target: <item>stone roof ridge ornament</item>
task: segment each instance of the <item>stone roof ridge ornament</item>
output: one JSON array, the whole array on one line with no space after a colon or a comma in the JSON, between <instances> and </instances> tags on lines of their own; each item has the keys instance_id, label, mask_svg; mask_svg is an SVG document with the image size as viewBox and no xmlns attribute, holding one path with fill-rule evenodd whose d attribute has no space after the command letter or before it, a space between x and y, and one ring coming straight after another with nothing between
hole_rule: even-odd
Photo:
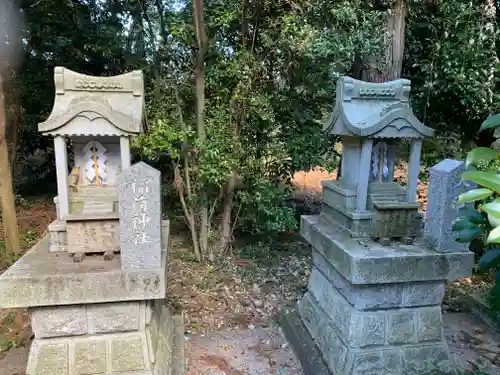
<instances>
[{"instance_id":1,"label":"stone roof ridge ornament","mask_svg":"<svg viewBox=\"0 0 500 375\"><path fill-rule=\"evenodd\" d=\"M144 101L144 84L143 73L139 70L115 76L105 76L97 77L78 73L63 67L55 67L54 72L55 94L55 101L52 111L47 120L38 125L39 131L47 135L61 135L65 136L80 135L105 135L128 136L144 132L144 118L145 114Z\"/></svg>"},{"instance_id":2,"label":"stone roof ridge ornament","mask_svg":"<svg viewBox=\"0 0 500 375\"><path fill-rule=\"evenodd\" d=\"M411 81L404 79L381 83L364 82L350 77L343 76L338 78L334 110L324 127L324 131L330 134L359 137L384 138L416 138L420 139L434 136L434 130L427 127L416 118L409 104L409 98L411 90Z\"/></svg>"}]
</instances>

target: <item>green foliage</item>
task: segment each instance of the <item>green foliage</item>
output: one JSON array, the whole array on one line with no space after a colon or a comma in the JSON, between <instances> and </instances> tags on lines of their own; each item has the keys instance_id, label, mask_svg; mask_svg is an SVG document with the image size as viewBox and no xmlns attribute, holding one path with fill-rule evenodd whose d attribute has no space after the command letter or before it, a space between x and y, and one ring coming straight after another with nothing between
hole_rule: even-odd
<instances>
[{"instance_id":1,"label":"green foliage","mask_svg":"<svg viewBox=\"0 0 500 375\"><path fill-rule=\"evenodd\" d=\"M446 134L458 130L463 141L475 140L484 144L482 138L488 135L481 133L477 138L477 132L483 119L489 115L500 111L497 86L499 82L498 67L498 33L495 16L495 2L491 10L484 1L475 0L466 2L458 2L454 0L438 0L430 2L414 2L410 8L407 33L404 70L405 76L412 79L412 101L418 117L426 123Z\"/></svg>"},{"instance_id":2,"label":"green foliage","mask_svg":"<svg viewBox=\"0 0 500 375\"><path fill-rule=\"evenodd\" d=\"M478 267L481 272L491 269L497 269L500 263L500 226L500 170L499 165L500 155L495 149L480 147L469 152L466 162L467 166L476 169L464 172L461 178L475 183L480 187L461 194L458 199L457 204L466 203L473 203L473 206L467 206L460 209L460 217L453 225L453 231L457 232L457 242L470 243L475 242L477 252L477 240L481 241L479 248L480 256ZM481 125L481 129L494 129L500 127L500 123L492 120L494 116L489 118ZM491 292L494 300L498 302L500 298L500 289L497 283ZM497 279L500 279L500 271L497 271Z\"/></svg>"},{"instance_id":3,"label":"green foliage","mask_svg":"<svg viewBox=\"0 0 500 375\"><path fill-rule=\"evenodd\" d=\"M294 210L285 204L286 200L291 197L291 191L288 189L281 188L262 178L257 178L251 181L251 188L247 190L240 190L238 193L238 201L241 206L241 210L244 214L240 216L239 221L240 227L243 231L251 233L267 233L284 232L296 228L298 224L296 220Z\"/></svg>"}]
</instances>

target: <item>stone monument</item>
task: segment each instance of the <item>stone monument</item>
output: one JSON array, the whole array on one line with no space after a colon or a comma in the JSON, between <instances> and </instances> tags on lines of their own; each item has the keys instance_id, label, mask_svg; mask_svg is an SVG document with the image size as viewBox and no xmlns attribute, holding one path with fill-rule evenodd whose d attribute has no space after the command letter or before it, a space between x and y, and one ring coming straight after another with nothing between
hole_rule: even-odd
<instances>
[{"instance_id":1,"label":"stone monument","mask_svg":"<svg viewBox=\"0 0 500 375\"><path fill-rule=\"evenodd\" d=\"M422 139L433 135L434 131L421 123L414 115L409 104L410 84L409 80L399 80L380 84L364 82L342 76L338 81L334 113L324 128L328 133L340 135L342 142L342 175L340 180L324 182L323 208L320 216L302 216L301 221L301 235L312 245L313 267L306 294L298 304L297 311L284 317L283 324L285 334L299 356L306 375L332 374L337 375L412 375L453 374L455 370L443 335L441 305L444 295L445 281L469 275L473 267L473 254L461 248L447 252L438 252L426 245L421 236L422 219L416 197ZM398 148L404 140L409 140L410 148L408 184L404 188L393 181Z\"/></svg>"},{"instance_id":2,"label":"stone monument","mask_svg":"<svg viewBox=\"0 0 500 375\"><path fill-rule=\"evenodd\" d=\"M49 227L49 233L0 277L0 308L28 307L31 312L32 325L35 337L29 353L27 375L80 375L103 374L137 375L184 374L184 337L182 317L172 315L162 303L166 296L168 221L162 219L160 189L161 179L160 172L142 163L131 166L130 137L143 131L144 89L142 71L137 71L113 77L90 77L57 66L54 73L56 94L53 110L48 119L39 125L40 132L54 137L57 174L57 220ZM72 146L74 153L74 165L68 177L67 146ZM130 242L131 221L135 226L132 235L139 240ZM130 185L142 194L130 194Z\"/></svg>"},{"instance_id":3,"label":"stone monument","mask_svg":"<svg viewBox=\"0 0 500 375\"><path fill-rule=\"evenodd\" d=\"M456 251L458 250L465 251L469 248L468 244L456 242L456 238L458 234L452 231L452 225L455 220L459 218L459 207L454 203L458 200L459 195L473 188L474 184L461 178L461 174L465 171L465 163L461 161L449 159L445 159L430 169L429 178L429 185L433 188L428 190L428 208L426 214L425 229L424 233L426 242L430 247L439 252Z\"/></svg>"}]
</instances>

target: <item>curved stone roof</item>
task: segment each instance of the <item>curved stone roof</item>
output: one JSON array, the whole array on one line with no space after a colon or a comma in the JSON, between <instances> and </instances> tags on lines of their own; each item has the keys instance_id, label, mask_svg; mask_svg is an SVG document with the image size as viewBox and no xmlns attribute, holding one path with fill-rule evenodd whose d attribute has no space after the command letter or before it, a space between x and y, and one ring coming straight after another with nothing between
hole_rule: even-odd
<instances>
[{"instance_id":1,"label":"curved stone roof","mask_svg":"<svg viewBox=\"0 0 500 375\"><path fill-rule=\"evenodd\" d=\"M56 67L54 71L55 90L56 94L52 111L47 120L38 125L39 131L45 134L74 136L79 135L110 135L114 136L138 134L144 131L143 120L144 112L144 90L143 75L141 71L134 71L121 75L109 77L95 77L77 73L62 67Z\"/></svg>"},{"instance_id":2,"label":"curved stone roof","mask_svg":"<svg viewBox=\"0 0 500 375\"><path fill-rule=\"evenodd\" d=\"M416 118L409 104L409 96L411 89L409 80L402 79L384 83L368 83L348 77L340 77L337 83L336 99L333 114L325 125L324 130L331 134L362 137L385 138L422 138L434 136L434 130L426 126Z\"/></svg>"}]
</instances>

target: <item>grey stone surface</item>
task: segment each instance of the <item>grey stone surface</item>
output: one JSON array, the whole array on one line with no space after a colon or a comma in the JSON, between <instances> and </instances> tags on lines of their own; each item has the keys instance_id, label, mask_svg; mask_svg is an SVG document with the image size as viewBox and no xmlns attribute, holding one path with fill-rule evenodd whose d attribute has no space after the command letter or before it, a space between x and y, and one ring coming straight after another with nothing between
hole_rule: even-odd
<instances>
[{"instance_id":1,"label":"grey stone surface","mask_svg":"<svg viewBox=\"0 0 500 375\"><path fill-rule=\"evenodd\" d=\"M37 308L31 310L31 322L33 331L36 338L43 338L63 336L81 335L86 334L88 330L87 325L87 320L85 307L81 305L76 305L72 306L62 306Z\"/></svg>"},{"instance_id":2,"label":"grey stone surface","mask_svg":"<svg viewBox=\"0 0 500 375\"><path fill-rule=\"evenodd\" d=\"M323 333L325 320L323 313L326 313L326 319L335 330L342 337L343 341L352 348L361 348L381 346L385 346L387 342L406 344L431 341L442 341L442 326L440 306L396 309L381 309L366 311L356 310L321 273L313 270L308 287L310 295L307 302L312 306L312 313L317 315L317 323ZM320 337L319 333L312 329L310 334ZM315 303L321 308L323 312L317 313ZM407 341L402 342L403 338Z\"/></svg>"},{"instance_id":3,"label":"grey stone surface","mask_svg":"<svg viewBox=\"0 0 500 375\"><path fill-rule=\"evenodd\" d=\"M352 284L380 284L409 282L453 280L462 277L469 276L474 266L473 253L460 251L445 253L439 253L417 243L410 245L397 244L393 247L385 247L373 241L368 240L363 241L350 237L348 233L341 228L336 228L320 217L310 216L301 216L301 235L336 268L338 272Z\"/></svg>"},{"instance_id":4,"label":"grey stone surface","mask_svg":"<svg viewBox=\"0 0 500 375\"><path fill-rule=\"evenodd\" d=\"M308 334L319 350L330 371L334 374L352 375L373 374L392 374L397 375L410 373L424 375L434 375L436 370L441 370L446 374L455 372L444 339L440 307L394 309L360 312L354 309L340 295L326 291L323 293L330 293L331 297L320 296L321 300L308 293L299 303L298 310ZM292 343L297 340L292 334ZM422 353L420 358L414 353ZM431 349L432 355L426 351Z\"/></svg>"},{"instance_id":5,"label":"grey stone surface","mask_svg":"<svg viewBox=\"0 0 500 375\"><path fill-rule=\"evenodd\" d=\"M107 359L106 340L95 340L93 341L75 343L75 360L74 365L75 369L75 373L79 375L102 374L106 373Z\"/></svg>"},{"instance_id":6,"label":"grey stone surface","mask_svg":"<svg viewBox=\"0 0 500 375\"><path fill-rule=\"evenodd\" d=\"M162 226L161 173L147 164L140 162L125 170L118 176L118 185L120 228L120 246L123 269L144 269L161 267L162 239Z\"/></svg>"},{"instance_id":7,"label":"grey stone surface","mask_svg":"<svg viewBox=\"0 0 500 375\"><path fill-rule=\"evenodd\" d=\"M453 221L457 219L459 215L459 207L455 204L460 194L474 187L474 184L462 180L460 175L464 172L465 166L464 162L450 159L445 159L431 168L429 174L428 202L427 207L424 234L426 242L430 247L439 252L468 251L468 244L459 243L455 241L457 234L452 232L452 227Z\"/></svg>"},{"instance_id":8,"label":"grey stone surface","mask_svg":"<svg viewBox=\"0 0 500 375\"><path fill-rule=\"evenodd\" d=\"M145 330L146 321L145 301L133 301L131 302L123 302L77 305L44 307L37 307L31 308L32 324L33 329L36 338L46 338L92 334L134 331Z\"/></svg>"},{"instance_id":9,"label":"grey stone surface","mask_svg":"<svg viewBox=\"0 0 500 375\"><path fill-rule=\"evenodd\" d=\"M409 97L412 83L408 80L404 79L381 83L373 83L365 82L344 76L339 78L337 84L336 101L333 115L325 125L325 130L332 134L347 136L393 138L419 138L430 137L434 136L434 130L425 126L415 117L409 104Z\"/></svg>"},{"instance_id":10,"label":"grey stone surface","mask_svg":"<svg viewBox=\"0 0 500 375\"><path fill-rule=\"evenodd\" d=\"M74 263L70 257L48 252L49 240L47 235L12 266L0 276L0 308L11 308L73 304L130 301L149 299L163 299L166 295L166 253L162 252L162 261L161 268L155 269L122 269L120 263L120 256L116 256L113 260L104 262L101 257L87 257L83 263Z\"/></svg>"},{"instance_id":11,"label":"grey stone surface","mask_svg":"<svg viewBox=\"0 0 500 375\"><path fill-rule=\"evenodd\" d=\"M51 338L34 338L27 365L27 375L61 374L66 375L92 375L99 374L122 375L184 375L185 371L184 344L184 328L182 316L173 316L160 300L154 303L153 313L151 319L151 324L147 327L139 326L139 330L131 332L122 332L90 334ZM125 314L124 308L126 303L117 305L121 315ZM106 306L100 306L108 310L106 320L108 316L110 304ZM95 318L94 310L90 316ZM69 307L57 307L62 310ZM139 311L146 311L140 307ZM154 355L151 354L154 347ZM155 336L150 335L153 331Z\"/></svg>"},{"instance_id":12,"label":"grey stone surface","mask_svg":"<svg viewBox=\"0 0 500 375\"><path fill-rule=\"evenodd\" d=\"M111 349L112 363L112 372L118 372L145 370L146 368L146 364L143 355L143 343L140 337L134 337L132 338L120 338L113 341Z\"/></svg>"},{"instance_id":13,"label":"grey stone surface","mask_svg":"<svg viewBox=\"0 0 500 375\"><path fill-rule=\"evenodd\" d=\"M445 285L444 281L409 282L405 283L378 284L358 285L352 284L336 270L334 266L319 252L313 249L313 274L315 269L319 270L356 309L361 310L367 310L384 308L409 307L435 305L440 305L444 297Z\"/></svg>"},{"instance_id":14,"label":"grey stone surface","mask_svg":"<svg viewBox=\"0 0 500 375\"><path fill-rule=\"evenodd\" d=\"M281 317L281 326L284 334L287 340L291 345L301 365L304 375L332 375L328 367L322 358L322 354L317 347L313 338L308 331L297 312L293 311L285 314Z\"/></svg>"},{"instance_id":15,"label":"grey stone surface","mask_svg":"<svg viewBox=\"0 0 500 375\"><path fill-rule=\"evenodd\" d=\"M64 221L56 220L48 225L48 230L50 237L50 243L49 252L67 252L68 249L67 244L67 237L66 224Z\"/></svg>"},{"instance_id":16,"label":"grey stone surface","mask_svg":"<svg viewBox=\"0 0 500 375\"><path fill-rule=\"evenodd\" d=\"M29 367L27 373L30 375L41 375L52 374L69 375L68 350L68 343L48 343L48 344L41 346L38 350L39 357L33 372L30 373Z\"/></svg>"},{"instance_id":17,"label":"grey stone surface","mask_svg":"<svg viewBox=\"0 0 500 375\"><path fill-rule=\"evenodd\" d=\"M86 309L89 328L89 333L125 332L130 331L139 330L141 326L141 314L140 303L136 301L133 302L109 303L88 305ZM142 326L145 324L142 321Z\"/></svg>"},{"instance_id":18,"label":"grey stone surface","mask_svg":"<svg viewBox=\"0 0 500 375\"><path fill-rule=\"evenodd\" d=\"M347 229L350 235L357 238L370 237L383 239L407 237L412 238L419 235L421 218L417 211L416 196L422 144L422 139L433 136L434 130L426 126L416 118L409 104L410 80L398 80L382 83L370 83L343 76L338 78L335 104L332 115L325 125L324 130L329 133L341 136L342 148L342 171L339 181L324 183L324 213L333 223L337 223ZM393 181L398 147L401 139L409 139L410 145L407 186L403 188ZM356 217L353 213L366 215Z\"/></svg>"},{"instance_id":19,"label":"grey stone surface","mask_svg":"<svg viewBox=\"0 0 500 375\"><path fill-rule=\"evenodd\" d=\"M84 220L80 221L67 221L67 232L68 252L73 253L88 253L113 252L117 252L120 250L119 239L119 227L118 220Z\"/></svg>"}]
</instances>

